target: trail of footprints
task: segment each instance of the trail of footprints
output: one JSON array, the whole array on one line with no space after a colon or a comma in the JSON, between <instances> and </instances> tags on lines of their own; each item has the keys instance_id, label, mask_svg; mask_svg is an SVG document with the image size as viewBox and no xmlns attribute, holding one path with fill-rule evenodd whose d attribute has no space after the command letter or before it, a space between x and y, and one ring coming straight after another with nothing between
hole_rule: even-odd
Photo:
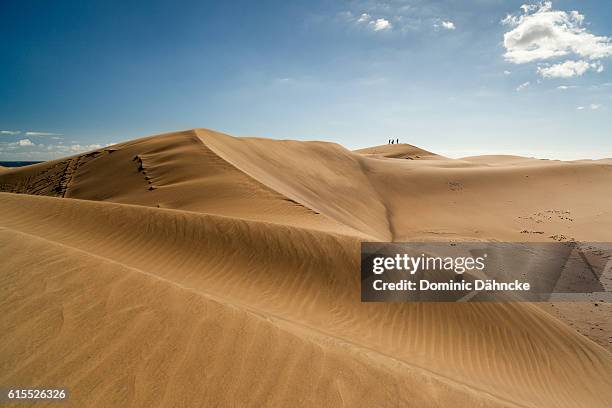
<instances>
[{"instance_id":1,"label":"trail of footprints","mask_svg":"<svg viewBox=\"0 0 612 408\"><path fill-rule=\"evenodd\" d=\"M559 220L565 222L572 222L575 220L571 216L571 211L550 209L542 212L537 212L527 216L520 216L518 219L537 224L544 224L548 222L552 222L554 220ZM559 242L570 241L574 241L574 238L566 236L562 234L554 234L547 237ZM524 234L535 234L544 235L546 231L538 230L534 230L524 229L519 233Z\"/></svg>"},{"instance_id":2,"label":"trail of footprints","mask_svg":"<svg viewBox=\"0 0 612 408\"><path fill-rule=\"evenodd\" d=\"M148 190L151 191L155 190L157 188L153 185L151 177L147 174L147 172L142 158L140 155L136 155L132 160L136 162L138 166L138 172L142 174L149 185Z\"/></svg>"},{"instance_id":3,"label":"trail of footprints","mask_svg":"<svg viewBox=\"0 0 612 408\"><path fill-rule=\"evenodd\" d=\"M153 184L152 177L148 175L147 169L142 156L140 155L135 155L132 160L137 164L137 171L142 174L145 180L149 184L148 190L152 191L158 188ZM318 215L320 214L319 212L309 208L294 200L290 198L283 199L308 211ZM160 207L159 203L156 207Z\"/></svg>"}]
</instances>

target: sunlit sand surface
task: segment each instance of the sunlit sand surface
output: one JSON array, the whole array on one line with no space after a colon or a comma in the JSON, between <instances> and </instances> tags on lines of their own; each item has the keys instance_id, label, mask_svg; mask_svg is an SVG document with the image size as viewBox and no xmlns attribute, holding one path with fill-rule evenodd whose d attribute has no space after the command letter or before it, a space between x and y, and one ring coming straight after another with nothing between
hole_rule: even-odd
<instances>
[{"instance_id":1,"label":"sunlit sand surface","mask_svg":"<svg viewBox=\"0 0 612 408\"><path fill-rule=\"evenodd\" d=\"M451 159L406 144L384 145L352 152L334 143L232 137L203 128L139 139L71 157L15 169L0 169L0 352L0 385L35 388L44 386L67 387L72 392L66 406L85 407L111 406L166 407L218 406L475 407L609 407L612 400L612 364L609 304L563 305L558 313L553 306L524 303L360 303L359 247L361 241L434 241L463 240L533 241L612 241L612 162L608 160L566 162L510 156L486 156ZM33 406L54 406L55 402L36 402ZM585 321L602 330L585 330Z\"/></svg>"}]
</instances>

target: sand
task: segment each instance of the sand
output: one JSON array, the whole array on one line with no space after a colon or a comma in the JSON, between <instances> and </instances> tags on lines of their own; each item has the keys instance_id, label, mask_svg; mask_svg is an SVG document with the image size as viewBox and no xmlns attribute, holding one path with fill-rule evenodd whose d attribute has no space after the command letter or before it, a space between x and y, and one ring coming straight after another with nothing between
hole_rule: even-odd
<instances>
[{"instance_id":1,"label":"sand","mask_svg":"<svg viewBox=\"0 0 612 408\"><path fill-rule=\"evenodd\" d=\"M441 406L606 407L612 399L612 354L600 333L595 336L571 326L594 306L583 304L556 312L552 306L523 303L361 303L359 288L359 243L364 240L421 240L608 241L612 240L612 163L607 160L567 162L511 157L471 157L454 160L408 145L386 145L352 152L336 144L232 137L203 128L140 139L68 158L5 171L0 176L0 348L0 383L31 387L53 385L71 388L70 406ZM591 321L610 336L609 314L598 313Z\"/></svg>"}]
</instances>

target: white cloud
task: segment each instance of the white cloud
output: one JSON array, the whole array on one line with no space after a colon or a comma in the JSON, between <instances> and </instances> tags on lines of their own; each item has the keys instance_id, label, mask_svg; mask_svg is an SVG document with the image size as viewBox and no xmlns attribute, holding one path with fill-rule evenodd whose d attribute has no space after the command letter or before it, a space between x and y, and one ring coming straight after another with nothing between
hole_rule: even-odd
<instances>
[{"instance_id":1,"label":"white cloud","mask_svg":"<svg viewBox=\"0 0 612 408\"><path fill-rule=\"evenodd\" d=\"M588 60L598 60L612 55L612 45L610 37L593 35L583 27L584 16L576 11L567 12L553 9L551 1L546 1L536 5L526 5L522 6L523 13L519 15L509 15L501 22L513 29L504 34L505 59L511 63L520 64L536 61L540 61L574 54Z\"/></svg>"},{"instance_id":2,"label":"white cloud","mask_svg":"<svg viewBox=\"0 0 612 408\"><path fill-rule=\"evenodd\" d=\"M57 133L48 132L44 132L30 131L24 132L17 130L14 131L10 130L0 130L0 135L4 135L11 136L19 135L23 133L25 136L32 137L36 137L51 136L52 139L57 140L61 140L61 134ZM24 146L30 146L28 145L21 145ZM30 140L28 139L22 139L25 140Z\"/></svg>"},{"instance_id":3,"label":"white cloud","mask_svg":"<svg viewBox=\"0 0 612 408\"><path fill-rule=\"evenodd\" d=\"M387 20L383 18L379 18L374 21L370 21L368 24L371 26L374 31L378 31L387 30L391 29L392 27L391 23Z\"/></svg>"},{"instance_id":4,"label":"white cloud","mask_svg":"<svg viewBox=\"0 0 612 408\"><path fill-rule=\"evenodd\" d=\"M21 139L23 140L19 140L17 143L20 147L33 146L35 145L28 139Z\"/></svg>"},{"instance_id":5,"label":"white cloud","mask_svg":"<svg viewBox=\"0 0 612 408\"><path fill-rule=\"evenodd\" d=\"M77 143L65 145L63 141L41 144L36 143L29 139L22 139L14 142L4 142L0 141L0 149L2 160L48 160L52 158L57 158L103 148L103 144L83 144Z\"/></svg>"},{"instance_id":6,"label":"white cloud","mask_svg":"<svg viewBox=\"0 0 612 408\"><path fill-rule=\"evenodd\" d=\"M392 25L388 19L382 18L373 18L369 13L363 13L356 19L351 12L346 12L348 19L359 25L363 24L365 25L374 31L381 31L388 30L392 29Z\"/></svg>"},{"instance_id":7,"label":"white cloud","mask_svg":"<svg viewBox=\"0 0 612 408\"><path fill-rule=\"evenodd\" d=\"M507 70L505 70L503 71L504 75L510 75L511 73L511 71Z\"/></svg>"},{"instance_id":8,"label":"white cloud","mask_svg":"<svg viewBox=\"0 0 612 408\"><path fill-rule=\"evenodd\" d=\"M365 23L369 21L370 21L370 15L366 13L362 13L360 17L358 18L357 23Z\"/></svg>"},{"instance_id":9,"label":"white cloud","mask_svg":"<svg viewBox=\"0 0 612 408\"><path fill-rule=\"evenodd\" d=\"M442 24L442 27L448 30L454 30L456 29L455 24L451 21L442 21L441 26Z\"/></svg>"},{"instance_id":10,"label":"white cloud","mask_svg":"<svg viewBox=\"0 0 612 408\"><path fill-rule=\"evenodd\" d=\"M523 11L526 15L527 14L534 11L538 9L538 5L532 5L524 4L519 7L523 10Z\"/></svg>"},{"instance_id":11,"label":"white cloud","mask_svg":"<svg viewBox=\"0 0 612 408\"><path fill-rule=\"evenodd\" d=\"M75 153L78 153L87 151L92 150L101 149L103 146L99 144L83 145L78 144L74 144L70 146L70 150Z\"/></svg>"},{"instance_id":12,"label":"white cloud","mask_svg":"<svg viewBox=\"0 0 612 408\"><path fill-rule=\"evenodd\" d=\"M587 108L591 110L598 110L603 106L600 104L593 104L593 103L588 106L588 107L583 106L579 106L575 109L580 110L586 110Z\"/></svg>"},{"instance_id":13,"label":"white cloud","mask_svg":"<svg viewBox=\"0 0 612 408\"><path fill-rule=\"evenodd\" d=\"M597 72L603 72L603 65L599 62L590 63L584 60L573 61L572 59L564 62L545 67L538 67L537 70L538 74L545 78L567 78L582 75L589 70L593 70Z\"/></svg>"},{"instance_id":14,"label":"white cloud","mask_svg":"<svg viewBox=\"0 0 612 408\"><path fill-rule=\"evenodd\" d=\"M567 86L569 85L561 85L556 88L558 90L567 90L576 88L576 86L571 85Z\"/></svg>"},{"instance_id":15,"label":"white cloud","mask_svg":"<svg viewBox=\"0 0 612 408\"><path fill-rule=\"evenodd\" d=\"M523 83L516 88L516 91L519 92L525 89L530 86L530 82L528 81Z\"/></svg>"},{"instance_id":16,"label":"white cloud","mask_svg":"<svg viewBox=\"0 0 612 408\"><path fill-rule=\"evenodd\" d=\"M27 136L61 136L62 134L55 133L49 132L41 132L29 131L24 134Z\"/></svg>"}]
</instances>

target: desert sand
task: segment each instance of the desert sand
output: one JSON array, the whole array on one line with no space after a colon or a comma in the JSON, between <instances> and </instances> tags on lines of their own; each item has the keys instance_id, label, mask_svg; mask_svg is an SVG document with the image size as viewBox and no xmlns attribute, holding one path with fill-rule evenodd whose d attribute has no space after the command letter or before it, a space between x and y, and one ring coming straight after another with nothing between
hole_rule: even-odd
<instances>
[{"instance_id":1,"label":"desert sand","mask_svg":"<svg viewBox=\"0 0 612 408\"><path fill-rule=\"evenodd\" d=\"M54 161L0 172L0 384L31 388L46 386L68 387L71 392L68 407L121 406L153 407L268 406L608 407L612 397L610 304L562 306L521 303L360 303L359 246L361 241L497 240L502 241L612 241L612 160L566 162L510 156L486 156L451 159L407 144L385 145L352 152L334 143L233 137L204 128L149 137Z\"/></svg>"}]
</instances>

